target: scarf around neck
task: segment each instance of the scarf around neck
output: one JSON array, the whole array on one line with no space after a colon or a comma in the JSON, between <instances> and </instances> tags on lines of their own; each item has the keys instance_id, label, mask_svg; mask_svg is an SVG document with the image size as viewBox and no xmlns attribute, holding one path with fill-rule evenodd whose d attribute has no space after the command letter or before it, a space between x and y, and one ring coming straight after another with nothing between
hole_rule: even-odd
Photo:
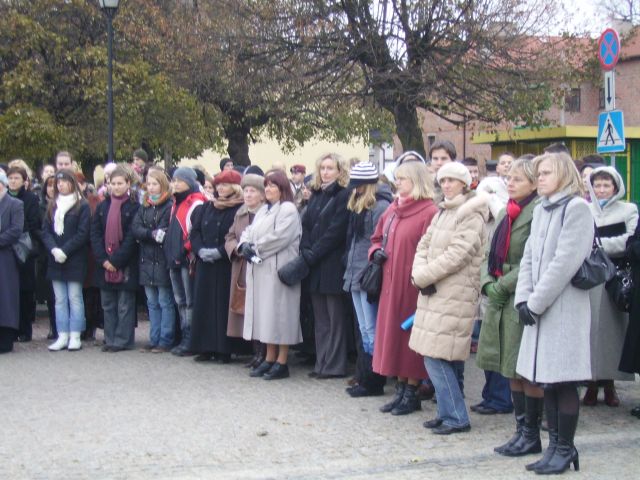
<instances>
[{"instance_id":1,"label":"scarf around neck","mask_svg":"<svg viewBox=\"0 0 640 480\"><path fill-rule=\"evenodd\" d=\"M123 234L121 218L121 210L124 203L130 200L129 192L119 197L111 195L110 199L111 201L107 217L105 233L105 247L106 253L110 256L114 254L120 247L123 238ZM124 280L124 273L120 269L115 272L110 272L105 270L105 278L108 283L122 283Z\"/></svg>"},{"instance_id":2,"label":"scarf around neck","mask_svg":"<svg viewBox=\"0 0 640 480\"><path fill-rule=\"evenodd\" d=\"M488 261L488 269L490 274L496 277L503 277L503 266L507 256L510 245L512 227L513 223L518 217L524 208L538 195L535 191L520 202L516 202L510 198L506 207L506 214L496 228L491 244Z\"/></svg>"},{"instance_id":3,"label":"scarf around neck","mask_svg":"<svg viewBox=\"0 0 640 480\"><path fill-rule=\"evenodd\" d=\"M214 198L213 203L214 203L214 207L221 210L239 205L243 203L243 193L235 193L227 197L222 197Z\"/></svg>"},{"instance_id":4,"label":"scarf around neck","mask_svg":"<svg viewBox=\"0 0 640 480\"><path fill-rule=\"evenodd\" d=\"M62 236L64 233L64 218L67 212L77 203L78 199L77 192L66 194L67 195L59 194L56 200L56 207L54 215L54 231L58 236Z\"/></svg>"}]
</instances>

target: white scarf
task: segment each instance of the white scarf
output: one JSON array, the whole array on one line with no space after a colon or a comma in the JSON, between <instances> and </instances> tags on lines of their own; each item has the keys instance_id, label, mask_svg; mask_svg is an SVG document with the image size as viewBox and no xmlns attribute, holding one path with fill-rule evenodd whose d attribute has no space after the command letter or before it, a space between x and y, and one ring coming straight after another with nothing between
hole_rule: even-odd
<instances>
[{"instance_id":1,"label":"white scarf","mask_svg":"<svg viewBox=\"0 0 640 480\"><path fill-rule=\"evenodd\" d=\"M62 236L64 233L64 218L67 212L77 203L78 197L76 193L73 193L65 195L59 194L56 200L56 210L54 216L54 231L58 236Z\"/></svg>"}]
</instances>

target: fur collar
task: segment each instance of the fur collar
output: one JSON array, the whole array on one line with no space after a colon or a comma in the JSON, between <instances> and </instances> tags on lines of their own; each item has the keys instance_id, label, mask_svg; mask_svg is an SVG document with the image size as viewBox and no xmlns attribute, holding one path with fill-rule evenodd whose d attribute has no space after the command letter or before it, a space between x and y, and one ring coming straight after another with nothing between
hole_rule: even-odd
<instances>
[{"instance_id":1,"label":"fur collar","mask_svg":"<svg viewBox=\"0 0 640 480\"><path fill-rule=\"evenodd\" d=\"M450 201L445 200L441 203L441 207L444 209L456 210L455 215L458 220L462 219L474 213L479 213L486 222L489 218L489 211L488 207L489 201L489 195L484 192L472 191L457 197Z\"/></svg>"}]
</instances>

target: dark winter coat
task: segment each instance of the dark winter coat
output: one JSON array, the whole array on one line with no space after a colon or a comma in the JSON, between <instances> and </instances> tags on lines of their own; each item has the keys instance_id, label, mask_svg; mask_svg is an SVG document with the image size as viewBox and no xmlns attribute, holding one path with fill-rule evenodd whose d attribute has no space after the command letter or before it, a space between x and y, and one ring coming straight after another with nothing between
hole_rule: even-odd
<instances>
[{"instance_id":1,"label":"dark winter coat","mask_svg":"<svg viewBox=\"0 0 640 480\"><path fill-rule=\"evenodd\" d=\"M212 263L204 262L197 256L193 296L194 300L191 339L191 351L198 353L209 352L228 354L232 352L231 342L227 334L231 272L231 264L225 248L225 236L229 231L240 205L223 209L216 208L212 202L208 202L196 208L192 218L191 243L193 253L197 255L201 248L217 248L221 255L220 259Z\"/></svg>"},{"instance_id":2,"label":"dark winter coat","mask_svg":"<svg viewBox=\"0 0 640 480\"><path fill-rule=\"evenodd\" d=\"M84 283L88 266L89 237L91 226L91 217L89 205L85 200L81 200L64 215L64 233L60 236L55 232L53 219L46 213L42 227L42 240L48 255L47 272L47 278L54 281L75 282ZM57 263L50 251L55 248L60 248L68 258L63 264ZM52 215L56 214L54 209Z\"/></svg>"},{"instance_id":3,"label":"dark winter coat","mask_svg":"<svg viewBox=\"0 0 640 480\"><path fill-rule=\"evenodd\" d=\"M23 231L24 223L24 204L6 193L0 199L0 305L2 309L0 316L0 327L11 328L17 330L19 323L19 274L18 265L12 247L18 240Z\"/></svg>"},{"instance_id":4,"label":"dark winter coat","mask_svg":"<svg viewBox=\"0 0 640 480\"><path fill-rule=\"evenodd\" d=\"M342 287L345 268L343 257L346 251L346 235L349 217L347 206L350 191L335 182L324 190L314 190L302 220L303 231L300 246L301 254L311 269L307 279L309 292L319 294L339 294L344 293Z\"/></svg>"},{"instance_id":5,"label":"dark winter coat","mask_svg":"<svg viewBox=\"0 0 640 480\"><path fill-rule=\"evenodd\" d=\"M631 307L628 326L625 337L619 368L620 371L631 373L640 373L640 287L640 246L640 223L636 228L634 235L629 238L627 245L626 256L631 265L634 285L632 296Z\"/></svg>"},{"instance_id":6,"label":"dark winter coat","mask_svg":"<svg viewBox=\"0 0 640 480\"><path fill-rule=\"evenodd\" d=\"M37 249L41 239L41 223L42 223L38 196L22 187L18 192L15 198L22 201L24 205L24 223L23 232L29 232L33 245ZM35 269L36 257L31 255L24 264L19 266L20 276L20 291L30 292L35 291L36 287Z\"/></svg>"},{"instance_id":7,"label":"dark winter coat","mask_svg":"<svg viewBox=\"0 0 640 480\"><path fill-rule=\"evenodd\" d=\"M123 236L120 246L112 255L108 255L105 248L105 234L108 214L112 199L107 198L97 206L91 225L91 247L96 260L96 274L95 278L97 287L102 289L135 291L138 287L138 262L137 257L138 251L137 244L133 235L132 224L136 214L140 206L136 199L132 196L130 200L121 206L121 220ZM108 260L117 270L123 270L125 274L125 279L121 284L106 283L103 263Z\"/></svg>"},{"instance_id":8,"label":"dark winter coat","mask_svg":"<svg viewBox=\"0 0 640 480\"><path fill-rule=\"evenodd\" d=\"M141 285L167 287L171 285L163 244L158 244L152 236L153 231L159 229L164 230L168 229L173 202L171 198L159 205L147 205L139 208L133 222L133 234L139 245L139 280Z\"/></svg>"},{"instance_id":9,"label":"dark winter coat","mask_svg":"<svg viewBox=\"0 0 640 480\"><path fill-rule=\"evenodd\" d=\"M371 237L375 229L379 219L393 200L393 196L390 187L381 183L376 194L376 202L372 208L362 213L364 216L364 227L362 233L358 233L354 227L354 219L358 214L350 211L350 219L347 231L347 247L348 247L343 289L347 292L360 290L360 280L362 275L368 264L368 251L371 245Z\"/></svg>"}]
</instances>

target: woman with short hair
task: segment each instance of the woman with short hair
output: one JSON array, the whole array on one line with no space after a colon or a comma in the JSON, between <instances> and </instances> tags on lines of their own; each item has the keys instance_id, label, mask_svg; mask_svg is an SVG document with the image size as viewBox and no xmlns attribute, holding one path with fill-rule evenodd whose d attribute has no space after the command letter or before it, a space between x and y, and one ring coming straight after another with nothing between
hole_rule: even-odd
<instances>
[{"instance_id":1,"label":"woman with short hair","mask_svg":"<svg viewBox=\"0 0 640 480\"><path fill-rule=\"evenodd\" d=\"M81 334L85 328L85 311L82 288L88 266L88 242L90 233L91 217L89 206L82 194L74 173L70 170L59 170L55 175L55 183L54 200L50 203L43 223L42 238L48 254L47 278L52 281L55 298L56 323L58 339L48 347L50 351L68 350L72 351L81 349Z\"/></svg>"},{"instance_id":2,"label":"woman with short hair","mask_svg":"<svg viewBox=\"0 0 640 480\"><path fill-rule=\"evenodd\" d=\"M614 384L614 380L632 381L636 378L633 374L621 372L618 368L629 318L627 313L619 311L613 303L603 285L589 290L591 305L591 359L592 381L587 383L587 389L583 398L583 405L594 407L597 403L598 391L601 386L604 390L604 401L607 406L618 407L620 402ZM625 253L628 239L632 236L638 224L638 207L633 203L624 201L626 191L622 177L614 167L603 166L592 169L587 184L589 195L592 200L589 205L596 224L596 233L600 238L603 250L607 253L617 267L622 269L626 267L628 262Z\"/></svg>"},{"instance_id":3,"label":"woman with short hair","mask_svg":"<svg viewBox=\"0 0 640 480\"><path fill-rule=\"evenodd\" d=\"M532 160L519 158L512 165L506 177L509 200L506 207L496 219L496 228L487 257L483 264L481 272L481 288L487 299L476 362L479 367L490 372L497 372L509 380L516 422L516 432L508 442L493 450L508 457L541 452L539 424L543 393L541 388L518 376L515 371L522 333L524 326L520 323L513 303L519 271L520 262L530 233L534 209L537 204L537 185Z\"/></svg>"},{"instance_id":4,"label":"woman with short hair","mask_svg":"<svg viewBox=\"0 0 640 480\"><path fill-rule=\"evenodd\" d=\"M520 266L514 303L524 328L515 372L529 381L544 387L544 402L549 431L549 445L542 459L526 467L541 474L563 473L572 464L578 469L578 453L574 444L579 412L578 383L592 378L589 339L591 311L588 292L572 285L571 280L591 253L594 237L594 222L588 203L583 199L584 185L570 156L565 153L546 153L534 159L534 167L541 201L534 209L531 231Z\"/></svg>"},{"instance_id":5,"label":"woman with short hair","mask_svg":"<svg viewBox=\"0 0 640 480\"><path fill-rule=\"evenodd\" d=\"M13 247L18 241L23 231L24 221L24 204L8 194L8 179L4 170L0 169L0 286L0 304L3 310L0 320L0 354L13 351L13 345L19 326L19 271Z\"/></svg>"},{"instance_id":6,"label":"woman with short hair","mask_svg":"<svg viewBox=\"0 0 640 480\"><path fill-rule=\"evenodd\" d=\"M471 175L463 164L450 162L438 170L437 177L444 199L440 205L440 211L433 219L427 231L418 244L411 272L412 283L420 291L415 318L408 346L416 352L424 356L424 363L434 387L437 400L437 418L423 424L435 434L445 435L468 431L470 424L458 376L456 362L462 362L468 358L470 351L471 335L479 298L480 271L486 240L486 223L489 217L488 196L471 191Z\"/></svg>"},{"instance_id":7,"label":"woman with short hair","mask_svg":"<svg viewBox=\"0 0 640 480\"><path fill-rule=\"evenodd\" d=\"M274 380L290 377L287 363L289 347L302 341L299 310L300 294L300 283L290 286L283 284L278 277L278 269L298 257L299 245L302 229L289 182L284 172L280 170L273 170L266 173L264 180L266 204L257 212L254 220L242 234L238 250L247 261L247 285L245 307L244 338L266 344L266 355L264 361L250 372L250 377L261 377L265 380Z\"/></svg>"},{"instance_id":8,"label":"woman with short hair","mask_svg":"<svg viewBox=\"0 0 640 480\"><path fill-rule=\"evenodd\" d=\"M412 284L409 266L413 261L419 240L424 234L438 210L433 200L433 180L426 166L421 162L412 161L404 163L395 169L394 173L398 196L380 218L371 239L372 244L368 253L369 261L381 263L383 271L381 291L376 324L372 369L379 375L397 377L394 397L380 408L381 412L404 416L422 408L417 391L420 381L428 377L422 357L409 348L410 333L399 326L416 311L418 292Z\"/></svg>"},{"instance_id":9,"label":"woman with short hair","mask_svg":"<svg viewBox=\"0 0 640 480\"><path fill-rule=\"evenodd\" d=\"M193 317L191 329L190 351L197 354L195 361L208 361L214 359L226 364L230 361L233 345L227 334L231 272L231 264L225 248L225 236L229 231L237 211L243 203L240 174L234 170L225 169L214 178L214 185L216 190L213 202L206 202L193 211L193 225L190 236L193 252L197 255L196 260L193 294Z\"/></svg>"}]
</instances>

